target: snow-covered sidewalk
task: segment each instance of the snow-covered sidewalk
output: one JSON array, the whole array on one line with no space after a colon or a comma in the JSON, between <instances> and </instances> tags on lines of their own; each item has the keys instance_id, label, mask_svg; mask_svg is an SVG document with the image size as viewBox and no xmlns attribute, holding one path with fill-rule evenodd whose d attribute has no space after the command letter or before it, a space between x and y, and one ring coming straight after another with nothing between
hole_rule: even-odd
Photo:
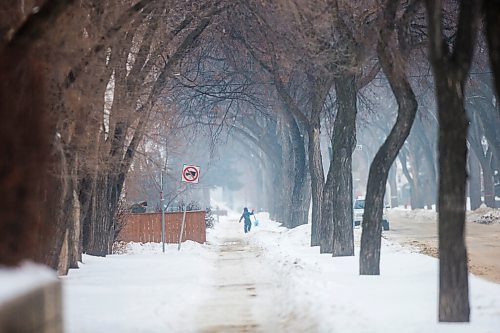
<instances>
[{"instance_id":1,"label":"snow-covered sidewalk","mask_svg":"<svg viewBox=\"0 0 500 333\"><path fill-rule=\"evenodd\" d=\"M355 229L356 257L333 257L328 254L319 254L319 248L309 246L310 236L310 225L306 225L290 230L281 227L276 223L268 220L266 214L262 214L259 219L261 223L257 230L251 235L250 243L261 247L270 264L287 277L287 282L294 291L296 303L309 308L316 317L315 321L319 323L318 332L395 332L490 333L498 332L500 325L500 285L470 275L469 286L471 309L471 323L437 323L438 302L438 260L412 251L382 239L381 276L359 276L359 241L362 229Z\"/></svg>"},{"instance_id":2,"label":"snow-covered sidewalk","mask_svg":"<svg viewBox=\"0 0 500 333\"><path fill-rule=\"evenodd\" d=\"M196 332L315 332L315 323L309 315L309 308L302 306L290 306L294 301L295 294L287 287L286 276L281 275L281 271L270 264L261 247L249 244L248 239L249 235L243 235L243 225L238 223L234 220L220 222L211 239L211 250L218 255L214 263L215 267L211 288L207 288L208 298L198 311Z\"/></svg>"},{"instance_id":3,"label":"snow-covered sidewalk","mask_svg":"<svg viewBox=\"0 0 500 333\"><path fill-rule=\"evenodd\" d=\"M412 252L396 245L383 242L381 276L358 276L358 257L333 258L329 255L319 255L319 248L309 248L309 225L288 230L269 220L266 214L259 214L260 226L245 235L234 217L225 219L209 232L207 245L185 242L179 253L174 246L168 246L164 255L159 244L130 245L127 254L96 258L86 256L81 269L71 271L68 277L63 278L66 309L66 333L118 332L385 332L469 332L479 333L496 332L500 326L500 285L487 282L470 276L471 324L438 324L437 319L438 263L436 259Z\"/></svg>"}]
</instances>

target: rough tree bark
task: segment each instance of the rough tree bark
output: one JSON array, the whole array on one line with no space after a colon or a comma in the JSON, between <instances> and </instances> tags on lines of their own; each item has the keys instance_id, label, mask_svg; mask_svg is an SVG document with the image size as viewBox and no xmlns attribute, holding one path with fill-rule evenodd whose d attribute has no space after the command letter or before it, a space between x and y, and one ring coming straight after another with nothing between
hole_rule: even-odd
<instances>
[{"instance_id":1,"label":"rough tree bark","mask_svg":"<svg viewBox=\"0 0 500 333\"><path fill-rule=\"evenodd\" d=\"M321 222L321 208L323 197L323 190L325 181L320 141L321 129L321 113L328 93L333 83L331 79L320 79L315 80L312 85L311 98L312 96L311 107L311 112L308 124L308 137L309 169L311 180L312 208L311 225L311 246L319 246L319 226Z\"/></svg>"},{"instance_id":2,"label":"rough tree bark","mask_svg":"<svg viewBox=\"0 0 500 333\"><path fill-rule=\"evenodd\" d=\"M272 68L260 61L263 67L272 75L276 89L285 108L283 118L289 132L291 146L293 155L293 173L294 181L291 211L291 219L289 224L291 228L301 225L306 224L308 220L309 205L311 198L311 185L307 166L306 148L305 144L306 140L305 134L308 134L309 122L289 93L274 67Z\"/></svg>"},{"instance_id":3,"label":"rough tree bark","mask_svg":"<svg viewBox=\"0 0 500 333\"><path fill-rule=\"evenodd\" d=\"M428 20L430 59L434 75L438 110L439 132L438 148L439 154L439 198L438 202L439 218L439 256L440 260L439 295L439 322L469 322L470 309L469 304L467 254L464 237L465 217L466 160L467 150L466 144L468 121L464 106L464 84L470 69L479 22L479 14L481 1L465 0L460 1L460 10L456 38L451 52L444 38L442 24L442 2L437 0L427 0L426 4Z\"/></svg>"},{"instance_id":4,"label":"rough tree bark","mask_svg":"<svg viewBox=\"0 0 500 333\"><path fill-rule=\"evenodd\" d=\"M0 264L15 265L22 259L35 258L37 236L46 235L51 231L39 228L45 215L45 210L40 203L46 190L44 181L49 163L49 143L54 133L48 119L48 112L51 108L51 101L45 99L47 79L44 73L44 65L40 59L40 52L34 48L35 43L44 38L52 25L72 1L55 0L44 4L37 13L32 13L18 30L13 33L12 38L5 40L3 35L0 45L0 70L2 77L0 84L0 115L2 119L0 127L0 154L2 158L0 165L0 195L2 199L0 205Z\"/></svg>"},{"instance_id":5,"label":"rough tree bark","mask_svg":"<svg viewBox=\"0 0 500 333\"><path fill-rule=\"evenodd\" d=\"M295 179L293 169L293 153L292 151L289 130L285 120L283 112L279 112L279 131L280 143L282 148L281 159L283 161L280 180L282 184L282 196L279 202L278 210L281 221L286 227L290 227L291 215L291 211L294 182Z\"/></svg>"},{"instance_id":6,"label":"rough tree bark","mask_svg":"<svg viewBox=\"0 0 500 333\"><path fill-rule=\"evenodd\" d=\"M347 73L335 79L335 89L337 93L338 112L335 124L332 143L333 155L333 159L332 164L334 168L333 195L333 202L334 206L333 217L333 244L332 252L333 256L354 256L353 218L352 157L356 143L357 90L356 87L356 75Z\"/></svg>"},{"instance_id":7,"label":"rough tree bark","mask_svg":"<svg viewBox=\"0 0 500 333\"><path fill-rule=\"evenodd\" d=\"M304 142L304 137L301 133L296 121L291 119L287 119L290 132L291 144L294 159L293 165L294 182L292 200L292 207L289 208L291 212L290 229L307 223L310 199L310 186L307 171L307 167L306 152ZM287 112L285 119L289 116L293 118L291 114Z\"/></svg>"},{"instance_id":8,"label":"rough tree bark","mask_svg":"<svg viewBox=\"0 0 500 333\"><path fill-rule=\"evenodd\" d=\"M337 97L338 111L336 116L331 140L333 151L333 155L324 189L322 207L320 231L320 253L331 253L335 256L350 256L354 255L353 215L352 186L352 155L356 142L357 93L355 75L351 73L345 73L334 79L335 88Z\"/></svg>"},{"instance_id":9,"label":"rough tree bark","mask_svg":"<svg viewBox=\"0 0 500 333\"><path fill-rule=\"evenodd\" d=\"M409 134L417 111L417 101L407 77L404 57L393 39L395 17L399 6L399 1L390 1L384 11L384 26L381 30L379 43L377 49L379 61L391 87L398 104L398 115L394 126L372 161L369 173L363 219L363 225L360 254L360 275L380 275L380 257L382 222L386 184L390 168Z\"/></svg>"}]
</instances>

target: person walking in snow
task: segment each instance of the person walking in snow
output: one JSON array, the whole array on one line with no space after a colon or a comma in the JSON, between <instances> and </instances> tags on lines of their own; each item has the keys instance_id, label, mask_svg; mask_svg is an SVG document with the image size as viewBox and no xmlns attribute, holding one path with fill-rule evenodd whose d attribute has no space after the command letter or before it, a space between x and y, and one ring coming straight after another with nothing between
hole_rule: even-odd
<instances>
[{"instance_id":1,"label":"person walking in snow","mask_svg":"<svg viewBox=\"0 0 500 333\"><path fill-rule=\"evenodd\" d=\"M239 223L241 223L241 220L244 219L244 231L245 233L250 232L251 227L252 223L250 218L251 217L249 216L254 214L254 211L250 212L249 213L248 208L245 207L243 211L243 213L239 220Z\"/></svg>"}]
</instances>

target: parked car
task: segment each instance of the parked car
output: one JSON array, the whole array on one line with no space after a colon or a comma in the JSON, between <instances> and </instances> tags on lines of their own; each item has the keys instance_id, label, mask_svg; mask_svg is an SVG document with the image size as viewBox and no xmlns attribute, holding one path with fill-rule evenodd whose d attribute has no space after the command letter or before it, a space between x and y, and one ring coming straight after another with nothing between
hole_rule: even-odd
<instances>
[{"instance_id":1,"label":"parked car","mask_svg":"<svg viewBox=\"0 0 500 333\"><path fill-rule=\"evenodd\" d=\"M353 223L354 227L361 227L362 225L362 221L364 212L365 202L365 198L363 197L359 197L354 200L353 214ZM382 226L384 231L390 230L389 221L386 214L386 206L383 211L382 222Z\"/></svg>"}]
</instances>

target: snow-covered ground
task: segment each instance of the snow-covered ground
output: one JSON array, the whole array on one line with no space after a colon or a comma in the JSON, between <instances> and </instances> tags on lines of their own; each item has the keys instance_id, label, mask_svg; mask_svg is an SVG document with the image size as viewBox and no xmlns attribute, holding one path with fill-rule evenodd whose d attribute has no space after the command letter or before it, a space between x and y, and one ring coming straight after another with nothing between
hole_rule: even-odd
<instances>
[{"instance_id":1,"label":"snow-covered ground","mask_svg":"<svg viewBox=\"0 0 500 333\"><path fill-rule=\"evenodd\" d=\"M334 258L326 254L319 254L319 249L309 247L310 226L306 225L290 230L280 227L274 222L267 221L260 224L258 229L250 238L250 242L264 248L264 253L271 263L287 277L287 283L296 296L293 301L302 304L306 303L316 317L319 332L479 332L498 332L500 325L500 285L485 281L470 275L471 323L463 324L437 323L438 297L438 259L419 254L382 239L381 276L359 276L358 252L355 257ZM355 229L357 253L361 229ZM265 216L260 216L259 221L266 221Z\"/></svg>"},{"instance_id":2,"label":"snow-covered ground","mask_svg":"<svg viewBox=\"0 0 500 333\"><path fill-rule=\"evenodd\" d=\"M500 283L500 209L482 207L474 211L468 211L465 229L465 235L469 264L469 271L476 275L496 283ZM388 215L392 230L383 233L383 237L394 243L402 244L406 248L411 248L413 252L420 252L434 257L438 257L438 215L435 211L421 209L413 210L398 208L388 210Z\"/></svg>"},{"instance_id":3,"label":"snow-covered ground","mask_svg":"<svg viewBox=\"0 0 500 333\"><path fill-rule=\"evenodd\" d=\"M0 266L0 306L5 303L15 298L30 292L44 285L57 281L57 277L55 272L45 266L28 262L24 262L19 267L9 268Z\"/></svg>"},{"instance_id":4,"label":"snow-covered ground","mask_svg":"<svg viewBox=\"0 0 500 333\"><path fill-rule=\"evenodd\" d=\"M195 310L206 298L205 290L213 274L211 254L206 246L189 241L182 244L181 252L177 251L177 245L167 245L166 252L162 253L161 244L131 244L128 249L128 254L110 255L105 258L85 256L79 270L71 270L67 277L63 277L65 333L95 333L104 332L108 333L173 332L193 332Z\"/></svg>"},{"instance_id":5,"label":"snow-covered ground","mask_svg":"<svg viewBox=\"0 0 500 333\"><path fill-rule=\"evenodd\" d=\"M470 276L471 324L441 324L437 322L438 278L438 260L383 241L380 276L358 276L358 257L334 258L308 246L310 231L309 225L288 230L269 220L266 213L257 215L261 224L249 234L243 234L242 225L237 223L238 215L230 215L209 232L207 244L185 243L179 253L174 245L168 247L164 255L159 244L131 244L125 254L98 258L85 256L81 269L72 271L63 280L64 289L66 333L118 332L352 332L455 332L495 333L500 326L500 285ZM355 229L358 239L361 229Z\"/></svg>"}]
</instances>

